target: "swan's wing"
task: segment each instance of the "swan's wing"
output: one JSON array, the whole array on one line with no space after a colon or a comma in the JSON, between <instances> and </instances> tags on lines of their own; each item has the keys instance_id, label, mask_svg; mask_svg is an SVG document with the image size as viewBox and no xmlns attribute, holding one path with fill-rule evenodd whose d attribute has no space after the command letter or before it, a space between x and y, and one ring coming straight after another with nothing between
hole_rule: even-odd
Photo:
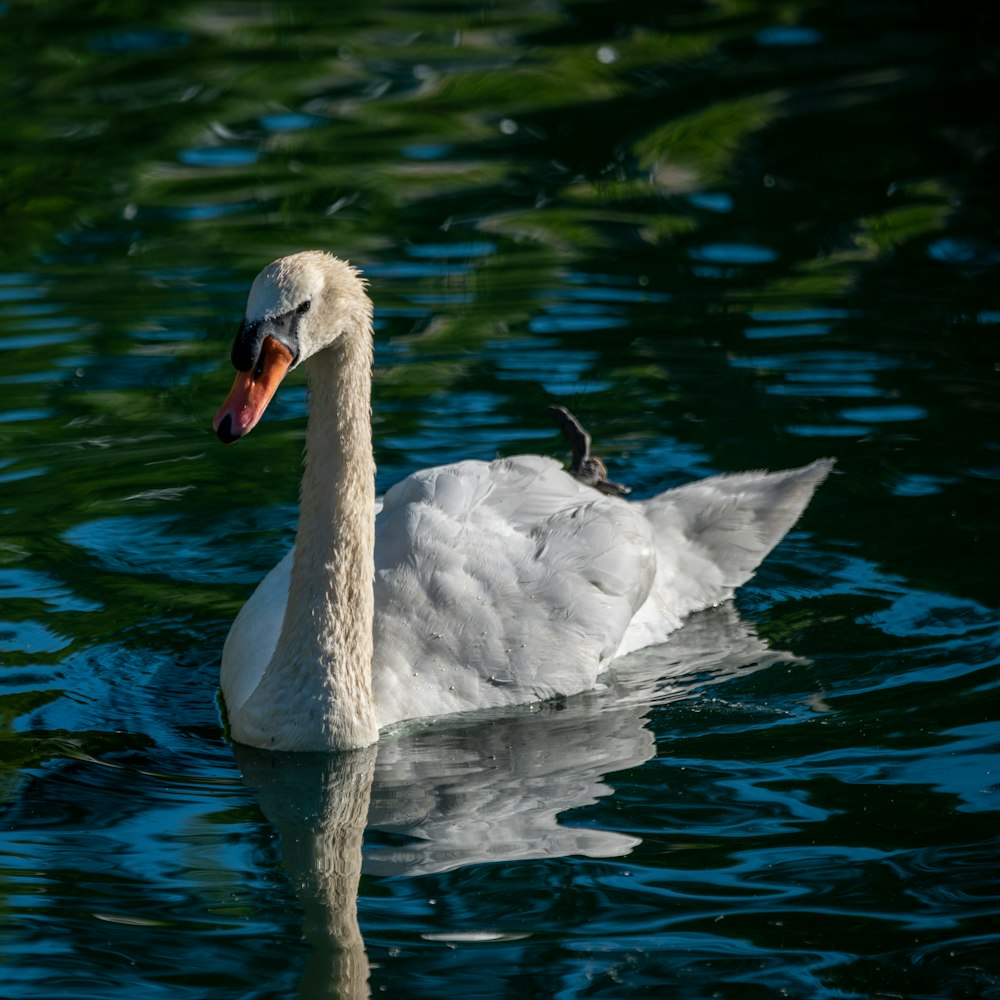
<instances>
[{"instance_id":1,"label":"swan's wing","mask_svg":"<svg viewBox=\"0 0 1000 1000\"><path fill-rule=\"evenodd\" d=\"M648 599L632 621L618 651L618 656L664 640L688 614L731 598L737 588L748 580L762 561L799 518L814 493L834 465L833 459L822 459L800 468L775 472L752 472L708 478L671 490L638 504L651 526L656 546L657 572Z\"/></svg>"},{"instance_id":2,"label":"swan's wing","mask_svg":"<svg viewBox=\"0 0 1000 1000\"><path fill-rule=\"evenodd\" d=\"M649 522L633 504L599 494L577 482L550 459L528 456L490 463L468 462L415 474L389 491L376 525L376 601L374 683L379 726L405 719L534 700L587 689L618 648L631 618L646 599L656 568Z\"/></svg>"}]
</instances>

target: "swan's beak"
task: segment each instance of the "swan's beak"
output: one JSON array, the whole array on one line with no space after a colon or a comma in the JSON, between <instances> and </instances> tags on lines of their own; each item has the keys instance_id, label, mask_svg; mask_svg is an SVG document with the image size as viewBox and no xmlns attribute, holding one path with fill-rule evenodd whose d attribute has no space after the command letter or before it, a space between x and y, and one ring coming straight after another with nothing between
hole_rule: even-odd
<instances>
[{"instance_id":1,"label":"swan's beak","mask_svg":"<svg viewBox=\"0 0 1000 1000\"><path fill-rule=\"evenodd\" d=\"M291 351L271 335L263 339L259 357L251 370L239 372L227 397L213 420L213 427L222 443L232 443L250 432L259 420L282 380L294 361Z\"/></svg>"}]
</instances>

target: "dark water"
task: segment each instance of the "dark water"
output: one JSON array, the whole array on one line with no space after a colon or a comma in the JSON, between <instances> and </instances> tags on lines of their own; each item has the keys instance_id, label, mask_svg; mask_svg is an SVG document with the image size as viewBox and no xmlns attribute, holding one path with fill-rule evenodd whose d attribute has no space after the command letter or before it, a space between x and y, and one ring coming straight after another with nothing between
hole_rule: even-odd
<instances>
[{"instance_id":1,"label":"dark water","mask_svg":"<svg viewBox=\"0 0 1000 1000\"><path fill-rule=\"evenodd\" d=\"M995 13L989 4L644 2L73 4L1 4L0 285L0 995L11 998L410 996L1000 998L998 487L1000 476L1000 227ZM305 402L302 381L292 380L249 441L224 450L208 428L229 381L228 350L252 275L273 256L305 247L328 247L365 268L377 303L376 444L380 489L424 464L528 450L564 454L545 407L561 401L589 424L614 476L644 494L712 471L793 465L834 453L839 471L734 605L699 615L665 647L645 652L585 698L414 730L362 754L284 759L227 743L215 699L220 648L234 612L292 538Z\"/></svg>"}]
</instances>

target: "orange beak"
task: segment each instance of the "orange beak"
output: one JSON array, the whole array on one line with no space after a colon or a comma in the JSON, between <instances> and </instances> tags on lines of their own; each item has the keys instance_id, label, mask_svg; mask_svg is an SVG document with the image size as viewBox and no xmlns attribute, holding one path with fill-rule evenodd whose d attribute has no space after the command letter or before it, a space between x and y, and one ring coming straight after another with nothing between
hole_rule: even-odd
<instances>
[{"instance_id":1,"label":"orange beak","mask_svg":"<svg viewBox=\"0 0 1000 1000\"><path fill-rule=\"evenodd\" d=\"M213 419L213 428L223 443L232 443L250 432L259 420L294 360L292 353L274 337L268 335L263 341L259 358L253 369L238 373L229 394Z\"/></svg>"}]
</instances>

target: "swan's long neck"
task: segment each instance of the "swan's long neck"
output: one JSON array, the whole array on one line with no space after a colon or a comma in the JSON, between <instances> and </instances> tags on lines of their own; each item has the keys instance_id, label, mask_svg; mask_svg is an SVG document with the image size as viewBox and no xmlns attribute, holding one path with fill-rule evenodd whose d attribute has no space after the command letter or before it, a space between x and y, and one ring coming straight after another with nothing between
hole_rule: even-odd
<instances>
[{"instance_id":1,"label":"swan's long neck","mask_svg":"<svg viewBox=\"0 0 1000 1000\"><path fill-rule=\"evenodd\" d=\"M285 750L355 749L378 741L371 682L374 604L374 470L370 410L372 343L370 314L364 313L350 319L333 345L308 359L310 407L295 554L284 620L277 646L248 711L267 714L268 741L253 743Z\"/></svg>"}]
</instances>

